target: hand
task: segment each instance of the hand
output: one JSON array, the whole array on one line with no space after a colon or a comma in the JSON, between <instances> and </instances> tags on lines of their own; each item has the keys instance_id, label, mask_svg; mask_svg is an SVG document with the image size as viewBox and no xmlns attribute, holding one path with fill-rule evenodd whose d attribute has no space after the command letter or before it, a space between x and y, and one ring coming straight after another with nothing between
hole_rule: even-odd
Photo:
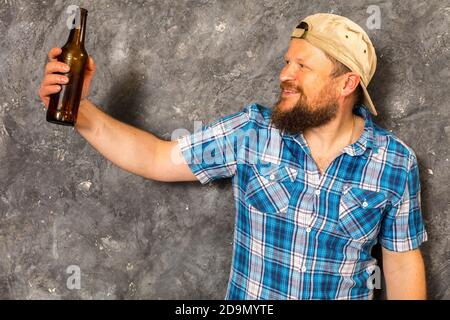
<instances>
[{"instance_id":1,"label":"hand","mask_svg":"<svg viewBox=\"0 0 450 320\"><path fill-rule=\"evenodd\" d=\"M61 48L52 48L48 54L49 61L45 68L44 76L39 89L38 94L47 109L48 107L50 99L50 95L57 93L61 90L61 85L68 83L68 78L65 76L57 73L66 73L69 71L69 67L65 64L58 61L56 57L60 55L62 52ZM96 66L92 57L89 56L85 68L84 79L81 97L81 100L85 99L89 93L91 81L96 70Z\"/></svg>"}]
</instances>

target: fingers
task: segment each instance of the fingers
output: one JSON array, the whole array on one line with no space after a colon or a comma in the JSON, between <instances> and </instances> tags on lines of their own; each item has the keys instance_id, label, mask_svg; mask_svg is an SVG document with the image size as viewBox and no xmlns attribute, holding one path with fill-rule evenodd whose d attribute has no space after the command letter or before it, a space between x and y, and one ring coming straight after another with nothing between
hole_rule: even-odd
<instances>
[{"instance_id":1,"label":"fingers","mask_svg":"<svg viewBox=\"0 0 450 320\"><path fill-rule=\"evenodd\" d=\"M48 85L46 86L42 86L40 87L38 92L39 96L46 107L47 107L50 99L50 95L57 93L61 90L61 86L57 85Z\"/></svg>"},{"instance_id":2,"label":"fingers","mask_svg":"<svg viewBox=\"0 0 450 320\"><path fill-rule=\"evenodd\" d=\"M58 61L56 57L60 55L62 53L62 49L55 47L57 48L53 48L49 51L48 56L49 61L46 66L45 69L44 75L45 75L57 72L60 73L64 73L69 72L70 69L68 65L64 63Z\"/></svg>"},{"instance_id":3,"label":"fingers","mask_svg":"<svg viewBox=\"0 0 450 320\"><path fill-rule=\"evenodd\" d=\"M40 95L43 97L46 97L52 94L58 93L61 89L61 86L57 85L49 85L41 87L40 91Z\"/></svg>"},{"instance_id":4,"label":"fingers","mask_svg":"<svg viewBox=\"0 0 450 320\"><path fill-rule=\"evenodd\" d=\"M67 84L69 80L68 77L61 75L53 74L49 74L44 77L40 87L39 94L42 98L44 98L52 94L59 92L61 89L61 85L66 84Z\"/></svg>"},{"instance_id":5,"label":"fingers","mask_svg":"<svg viewBox=\"0 0 450 320\"><path fill-rule=\"evenodd\" d=\"M70 72L70 67L66 64L62 62L58 61L56 57L60 55L63 51L59 48L53 48L49 51L48 56L49 62L45 65L44 77L41 83L38 93L45 106L47 106L49 102L50 95L60 92L62 87L61 86L66 84L70 81L64 74ZM91 81L96 68L93 58L89 56L86 64L85 71L86 71L85 78L86 87L88 88Z\"/></svg>"},{"instance_id":6,"label":"fingers","mask_svg":"<svg viewBox=\"0 0 450 320\"><path fill-rule=\"evenodd\" d=\"M61 62L57 61L54 61L47 63L44 74L47 75L47 74L58 73L64 73L69 72L70 68L69 66Z\"/></svg>"},{"instance_id":7,"label":"fingers","mask_svg":"<svg viewBox=\"0 0 450 320\"><path fill-rule=\"evenodd\" d=\"M45 65L44 77L41 83L38 93L45 106L48 107L50 95L57 93L61 91L61 85L68 83L69 79L60 73L66 73L70 71L70 67L63 63L58 61L57 58L62 52L61 48L52 48L48 54L48 58L49 62Z\"/></svg>"},{"instance_id":8,"label":"fingers","mask_svg":"<svg viewBox=\"0 0 450 320\"><path fill-rule=\"evenodd\" d=\"M60 48L55 47L50 50L48 54L48 58L50 62L55 61L57 61L56 57L62 53L62 49Z\"/></svg>"},{"instance_id":9,"label":"fingers","mask_svg":"<svg viewBox=\"0 0 450 320\"><path fill-rule=\"evenodd\" d=\"M61 85L67 84L69 80L67 76L56 74L46 74L43 79L39 90L39 95L41 99L45 102L49 97L51 95L57 93L61 90Z\"/></svg>"},{"instance_id":10,"label":"fingers","mask_svg":"<svg viewBox=\"0 0 450 320\"><path fill-rule=\"evenodd\" d=\"M68 78L67 76L55 74L47 74L44 78L41 85L44 86L58 84L67 84L69 79Z\"/></svg>"}]
</instances>

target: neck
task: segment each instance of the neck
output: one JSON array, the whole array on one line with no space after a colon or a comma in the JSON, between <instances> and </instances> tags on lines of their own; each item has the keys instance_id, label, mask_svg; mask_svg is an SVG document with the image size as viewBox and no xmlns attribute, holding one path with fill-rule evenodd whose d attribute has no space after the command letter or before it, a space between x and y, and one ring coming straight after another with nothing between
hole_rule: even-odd
<instances>
[{"instance_id":1,"label":"neck","mask_svg":"<svg viewBox=\"0 0 450 320\"><path fill-rule=\"evenodd\" d=\"M335 118L329 122L319 127L311 128L304 131L304 136L310 145L314 145L316 150L321 150L324 152L337 148L341 149L347 145L355 142L359 136L358 124L357 119L359 117L353 115L352 107L343 109L342 107ZM351 140L349 140L351 136Z\"/></svg>"},{"instance_id":2,"label":"neck","mask_svg":"<svg viewBox=\"0 0 450 320\"><path fill-rule=\"evenodd\" d=\"M71 29L67 43L73 43L71 44L84 47L84 42L86 29L87 11L87 10L83 8L79 8L81 9L77 12L78 17L73 21L79 25L75 25L73 29Z\"/></svg>"}]
</instances>

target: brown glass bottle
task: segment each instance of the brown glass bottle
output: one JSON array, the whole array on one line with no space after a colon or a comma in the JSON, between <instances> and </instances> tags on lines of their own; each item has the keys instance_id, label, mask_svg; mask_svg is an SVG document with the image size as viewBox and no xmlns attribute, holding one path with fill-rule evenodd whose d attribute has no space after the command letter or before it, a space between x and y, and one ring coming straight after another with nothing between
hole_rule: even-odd
<instances>
[{"instance_id":1,"label":"brown glass bottle","mask_svg":"<svg viewBox=\"0 0 450 320\"><path fill-rule=\"evenodd\" d=\"M83 86L85 65L87 61L88 55L84 46L87 15L88 11L83 8L79 8L79 24L71 29L68 40L62 48L62 53L57 57L58 61L65 63L70 67L70 72L63 74L69 78L68 84L61 85L61 89L58 93L51 95L49 105L45 119L49 122L62 125L73 126L76 124L77 115Z\"/></svg>"}]
</instances>

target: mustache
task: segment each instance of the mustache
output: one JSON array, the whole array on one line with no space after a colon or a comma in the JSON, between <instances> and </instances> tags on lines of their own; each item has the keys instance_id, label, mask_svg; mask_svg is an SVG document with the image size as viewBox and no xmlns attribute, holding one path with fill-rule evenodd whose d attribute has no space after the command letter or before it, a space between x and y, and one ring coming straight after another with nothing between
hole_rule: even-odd
<instances>
[{"instance_id":1,"label":"mustache","mask_svg":"<svg viewBox=\"0 0 450 320\"><path fill-rule=\"evenodd\" d=\"M284 90L292 91L298 93L303 94L303 91L301 87L295 85L295 84L288 82L282 82L280 83L280 87L283 91Z\"/></svg>"}]
</instances>

